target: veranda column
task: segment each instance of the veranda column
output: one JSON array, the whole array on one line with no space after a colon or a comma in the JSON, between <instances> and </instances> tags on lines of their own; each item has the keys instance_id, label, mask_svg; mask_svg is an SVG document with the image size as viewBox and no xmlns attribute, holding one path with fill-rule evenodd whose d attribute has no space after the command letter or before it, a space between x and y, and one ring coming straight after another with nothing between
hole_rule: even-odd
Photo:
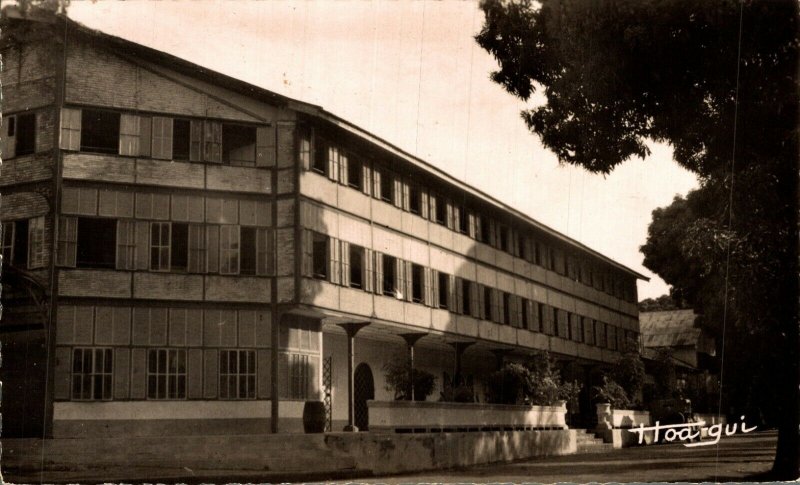
<instances>
[{"instance_id":1,"label":"veranda column","mask_svg":"<svg viewBox=\"0 0 800 485\"><path fill-rule=\"evenodd\" d=\"M461 369L462 357L463 353L467 348L476 342L466 342L462 341L460 342L449 342L448 344L454 348L456 354L455 357L455 366L453 383L453 387L456 387L462 385L461 380Z\"/></svg>"},{"instance_id":2,"label":"veranda column","mask_svg":"<svg viewBox=\"0 0 800 485\"><path fill-rule=\"evenodd\" d=\"M409 380L407 394L409 400L414 401L414 346L417 341L424 336L428 334L424 333L406 333L399 335L406 341L408 352Z\"/></svg>"},{"instance_id":3,"label":"veranda column","mask_svg":"<svg viewBox=\"0 0 800 485\"><path fill-rule=\"evenodd\" d=\"M348 355L348 425L344 427L343 431L357 432L358 430L354 423L354 346L354 339L356 334L364 327L369 325L369 322L351 322L338 324L342 328L344 329L348 336L348 343L347 347Z\"/></svg>"}]
</instances>

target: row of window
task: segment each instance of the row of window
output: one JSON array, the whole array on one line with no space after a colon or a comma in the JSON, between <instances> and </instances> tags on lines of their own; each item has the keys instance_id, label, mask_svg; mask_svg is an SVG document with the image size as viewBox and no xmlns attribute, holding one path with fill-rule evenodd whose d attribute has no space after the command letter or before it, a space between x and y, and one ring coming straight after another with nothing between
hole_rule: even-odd
<instances>
[{"instance_id":1,"label":"row of window","mask_svg":"<svg viewBox=\"0 0 800 485\"><path fill-rule=\"evenodd\" d=\"M396 298L477 318L615 350L620 349L628 339L636 340L636 334L599 321L472 281L442 272L386 254L377 252L312 231L305 231L304 275L333 283Z\"/></svg>"},{"instance_id":2,"label":"row of window","mask_svg":"<svg viewBox=\"0 0 800 485\"><path fill-rule=\"evenodd\" d=\"M56 258L56 264L64 267L87 268L102 268L199 273L216 273L230 275L270 275L274 273L274 229L236 225L138 221L126 219L62 216L58 220L59 225ZM3 222L2 252L4 260L18 267L36 268L44 266L44 216L27 220Z\"/></svg>"},{"instance_id":3,"label":"row of window","mask_svg":"<svg viewBox=\"0 0 800 485\"><path fill-rule=\"evenodd\" d=\"M372 165L330 142L307 131L300 131L299 156L303 165L343 185L351 187L375 198L392 204L401 209L417 215L493 247L619 298L633 302L636 298L635 282L592 264L559 248L545 244L524 231L499 222L484 210L476 210L455 202L434 191L422 186L410 177L403 177L376 164Z\"/></svg>"},{"instance_id":4,"label":"row of window","mask_svg":"<svg viewBox=\"0 0 800 485\"><path fill-rule=\"evenodd\" d=\"M61 112L60 149L127 156L140 156L168 160L182 160L196 162L222 163L243 166L270 166L274 161L274 130L265 126L203 119L180 118L134 114L110 110L63 108Z\"/></svg>"},{"instance_id":5,"label":"row of window","mask_svg":"<svg viewBox=\"0 0 800 485\"><path fill-rule=\"evenodd\" d=\"M90 348L74 348L72 353L71 400L113 400L114 348ZM152 348L147 351L146 378L146 398L153 400L180 400L187 398L187 355L185 349L167 348ZM243 349L228 349L219 351L218 370L218 399L240 400L256 399L257 377L256 351ZM288 399L307 399L309 383L312 378L310 374L309 356L304 354L282 354L285 360L286 384L281 397Z\"/></svg>"}]
</instances>

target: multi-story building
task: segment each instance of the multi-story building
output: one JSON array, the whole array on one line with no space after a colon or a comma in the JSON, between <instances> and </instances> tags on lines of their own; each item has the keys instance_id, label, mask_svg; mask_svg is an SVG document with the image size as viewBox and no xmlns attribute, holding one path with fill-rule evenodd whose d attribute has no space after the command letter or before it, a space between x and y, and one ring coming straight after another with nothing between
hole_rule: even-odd
<instances>
[{"instance_id":1,"label":"multi-story building","mask_svg":"<svg viewBox=\"0 0 800 485\"><path fill-rule=\"evenodd\" d=\"M387 361L415 346L415 366L435 373L439 392L457 376L483 401L483 383L500 358L521 359L535 351L547 350L582 380L591 380L591 370L615 361L626 339L637 336L636 279L643 276L563 235L324 109L279 95L143 46L89 29L63 17L5 9L3 23L3 165L1 173L4 271L3 357L4 435L55 436L127 434L282 432L300 430L304 400L326 400L331 428L339 431L348 421L348 384L353 385L354 424L367 428L366 399L392 399L381 369Z\"/></svg>"}]
</instances>

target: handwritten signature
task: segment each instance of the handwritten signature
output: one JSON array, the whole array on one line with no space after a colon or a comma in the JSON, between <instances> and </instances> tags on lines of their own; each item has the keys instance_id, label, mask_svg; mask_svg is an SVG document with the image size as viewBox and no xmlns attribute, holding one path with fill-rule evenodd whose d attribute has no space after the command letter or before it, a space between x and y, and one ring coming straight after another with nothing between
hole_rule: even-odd
<instances>
[{"instance_id":1,"label":"handwritten signature","mask_svg":"<svg viewBox=\"0 0 800 485\"><path fill-rule=\"evenodd\" d=\"M732 428L730 424L717 424L707 427L705 421L701 421L694 423L687 423L662 425L657 420L655 425L646 427L643 423L637 428L627 430L632 433L638 433L638 443L643 444L646 431L654 431L654 435L653 442L659 442L660 432L664 430L664 441L671 442L676 440L681 441L686 441L683 446L690 447L706 446L717 444L723 434L723 425L724 427L724 435L729 436L735 434L739 423L733 423ZM747 428L744 420L746 416L741 416L741 433L748 433L756 429L757 426ZM707 430L707 435L715 440L712 441L703 441L691 442L701 437L703 429Z\"/></svg>"}]
</instances>

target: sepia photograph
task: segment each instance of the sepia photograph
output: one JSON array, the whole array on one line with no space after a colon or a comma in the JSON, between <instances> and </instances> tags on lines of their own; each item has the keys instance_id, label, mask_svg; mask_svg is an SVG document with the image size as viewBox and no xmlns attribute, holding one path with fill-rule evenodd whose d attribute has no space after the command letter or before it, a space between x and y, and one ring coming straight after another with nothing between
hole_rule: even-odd
<instances>
[{"instance_id":1,"label":"sepia photograph","mask_svg":"<svg viewBox=\"0 0 800 485\"><path fill-rule=\"evenodd\" d=\"M0 480L4 483L503 483L790 482L800 478L800 373L798 207L799 3L795 0L0 0L0 240L2 244L0 328Z\"/></svg>"}]
</instances>

